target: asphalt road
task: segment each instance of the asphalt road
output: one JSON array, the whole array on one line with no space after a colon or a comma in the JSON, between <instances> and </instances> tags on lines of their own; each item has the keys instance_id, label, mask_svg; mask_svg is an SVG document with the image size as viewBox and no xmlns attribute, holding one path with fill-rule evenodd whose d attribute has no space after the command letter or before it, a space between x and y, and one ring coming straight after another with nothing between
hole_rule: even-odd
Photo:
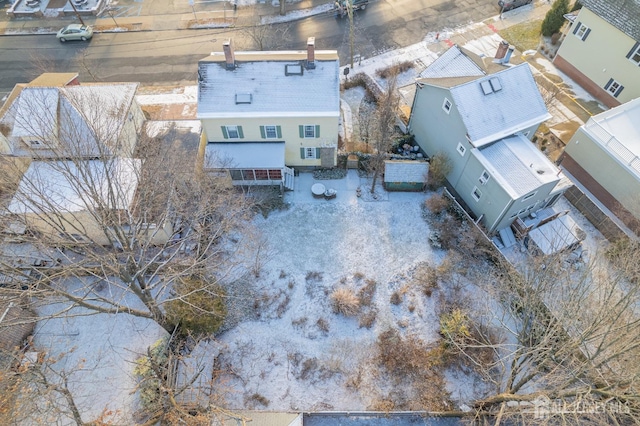
<instances>
[{"instance_id":1,"label":"asphalt road","mask_svg":"<svg viewBox=\"0 0 640 426\"><path fill-rule=\"evenodd\" d=\"M90 43L77 42L60 44L53 35L0 36L0 92L9 92L16 83L28 81L43 72L79 72L83 81L134 81L146 84L159 84L194 83L196 79L197 61L215 50L221 50L221 42L230 36L241 45L244 34L238 30L202 29L166 31L110 33L96 34ZM413 44L423 39L427 33L480 21L496 15L498 11L494 0L375 0L365 10L355 12L355 53L367 58L388 50ZM284 48L303 49L308 37L315 36L318 49L337 49L343 65L349 60L349 20L325 14L282 25L290 25L290 40Z\"/></svg>"}]
</instances>

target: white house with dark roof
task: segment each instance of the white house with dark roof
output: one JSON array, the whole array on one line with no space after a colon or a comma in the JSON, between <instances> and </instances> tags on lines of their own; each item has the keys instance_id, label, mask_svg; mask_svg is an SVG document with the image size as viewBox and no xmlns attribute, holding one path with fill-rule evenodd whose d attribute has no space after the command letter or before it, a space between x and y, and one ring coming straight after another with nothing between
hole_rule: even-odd
<instances>
[{"instance_id":1,"label":"white house with dark roof","mask_svg":"<svg viewBox=\"0 0 640 426\"><path fill-rule=\"evenodd\" d=\"M578 83L601 102L610 107L614 107L640 96L640 0L580 0L583 6L572 23L553 61L558 68Z\"/></svg>"},{"instance_id":2,"label":"white house with dark roof","mask_svg":"<svg viewBox=\"0 0 640 426\"><path fill-rule=\"evenodd\" d=\"M452 168L447 178L449 185L477 219L482 221L488 232L494 232L509 226L515 219L552 205L566 189L566 182L559 169L544 156L530 140L539 124L550 117L527 63L512 65L495 61L491 58L482 58L454 45L424 71L418 80L409 126L419 146L429 157L441 152L449 158Z\"/></svg>"},{"instance_id":3,"label":"white house with dark roof","mask_svg":"<svg viewBox=\"0 0 640 426\"><path fill-rule=\"evenodd\" d=\"M80 84L77 73L45 73L29 83L16 85L0 111L0 154L14 156L46 159L65 158L93 158L113 156L129 157L134 155L138 137L144 121L144 115L135 100L138 83L98 83Z\"/></svg>"},{"instance_id":4,"label":"white house with dark roof","mask_svg":"<svg viewBox=\"0 0 640 426\"><path fill-rule=\"evenodd\" d=\"M640 166L640 97L594 116L578 129L566 146L562 159L561 166L594 197L616 215L628 226L640 235Z\"/></svg>"},{"instance_id":5,"label":"white house with dark roof","mask_svg":"<svg viewBox=\"0 0 640 426\"><path fill-rule=\"evenodd\" d=\"M235 185L282 185L289 188L292 184L293 168L335 167L337 159L338 128L340 111L339 102L339 62L336 50L316 50L314 39L309 38L306 51L235 52L230 41L224 43L222 52L214 52L199 62L198 81L199 88L197 117L202 121L203 170L228 170Z\"/></svg>"}]
</instances>

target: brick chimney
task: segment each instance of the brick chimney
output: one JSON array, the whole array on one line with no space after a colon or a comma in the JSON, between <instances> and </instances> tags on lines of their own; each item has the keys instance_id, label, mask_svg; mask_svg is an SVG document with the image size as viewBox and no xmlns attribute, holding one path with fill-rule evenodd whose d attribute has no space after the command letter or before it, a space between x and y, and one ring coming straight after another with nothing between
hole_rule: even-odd
<instances>
[{"instance_id":1,"label":"brick chimney","mask_svg":"<svg viewBox=\"0 0 640 426\"><path fill-rule=\"evenodd\" d=\"M307 68L311 69L315 68L315 37L309 37L307 41Z\"/></svg>"},{"instance_id":2,"label":"brick chimney","mask_svg":"<svg viewBox=\"0 0 640 426\"><path fill-rule=\"evenodd\" d=\"M503 40L499 45L495 55L495 59L500 59L504 58L507 52L509 45L509 43Z\"/></svg>"},{"instance_id":3,"label":"brick chimney","mask_svg":"<svg viewBox=\"0 0 640 426\"><path fill-rule=\"evenodd\" d=\"M231 39L227 39L227 40L223 42L223 50L225 55L226 65L227 69L235 69L235 57L232 45Z\"/></svg>"}]
</instances>

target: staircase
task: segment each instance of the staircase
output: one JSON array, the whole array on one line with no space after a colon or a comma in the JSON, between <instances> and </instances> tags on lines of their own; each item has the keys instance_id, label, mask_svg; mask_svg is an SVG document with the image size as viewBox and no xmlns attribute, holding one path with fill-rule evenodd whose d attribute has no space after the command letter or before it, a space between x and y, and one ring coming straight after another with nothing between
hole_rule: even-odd
<instances>
[{"instance_id":1,"label":"staircase","mask_svg":"<svg viewBox=\"0 0 640 426\"><path fill-rule=\"evenodd\" d=\"M284 189L287 190L293 191L294 189L294 184L295 180L294 173L294 169L285 166L282 171L283 175L282 176Z\"/></svg>"}]
</instances>

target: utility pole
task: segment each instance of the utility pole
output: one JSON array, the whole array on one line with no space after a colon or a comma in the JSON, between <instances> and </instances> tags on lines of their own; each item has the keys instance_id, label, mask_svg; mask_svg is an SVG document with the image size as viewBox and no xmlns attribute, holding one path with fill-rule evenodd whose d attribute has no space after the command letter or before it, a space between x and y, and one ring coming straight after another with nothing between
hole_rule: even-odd
<instances>
[{"instance_id":1,"label":"utility pole","mask_svg":"<svg viewBox=\"0 0 640 426\"><path fill-rule=\"evenodd\" d=\"M73 0L69 0L69 3L74 11L75 14L79 20L82 25L85 26L85 24L74 3Z\"/></svg>"},{"instance_id":2,"label":"utility pole","mask_svg":"<svg viewBox=\"0 0 640 426\"><path fill-rule=\"evenodd\" d=\"M353 0L347 0L347 10L349 19L350 33L350 58L351 70L354 66L354 33L353 10Z\"/></svg>"}]
</instances>

